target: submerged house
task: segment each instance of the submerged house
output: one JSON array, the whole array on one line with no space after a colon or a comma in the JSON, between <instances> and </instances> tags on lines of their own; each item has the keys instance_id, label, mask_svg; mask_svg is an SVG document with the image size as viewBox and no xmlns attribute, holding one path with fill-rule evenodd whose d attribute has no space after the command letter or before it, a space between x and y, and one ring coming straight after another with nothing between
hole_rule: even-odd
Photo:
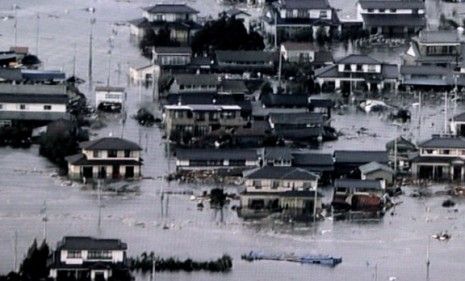
<instances>
[{"instance_id":1,"label":"submerged house","mask_svg":"<svg viewBox=\"0 0 465 281\"><path fill-rule=\"evenodd\" d=\"M399 84L402 88L406 89L429 90L433 89L436 90L451 90L454 86L454 77L452 69L446 67L434 65L402 65L400 69L400 75Z\"/></svg>"},{"instance_id":2,"label":"submerged house","mask_svg":"<svg viewBox=\"0 0 465 281\"><path fill-rule=\"evenodd\" d=\"M277 52L254 50L219 50L215 52L216 69L220 72L233 73L253 72L268 73L274 73L276 69L275 64L277 60Z\"/></svg>"},{"instance_id":3,"label":"submerged house","mask_svg":"<svg viewBox=\"0 0 465 281\"><path fill-rule=\"evenodd\" d=\"M397 142L395 139L390 141L386 144L386 149L388 153L389 161L394 164L396 157L397 159L397 167L399 171L408 171L410 168L410 161L413 155L417 153L418 149L415 144L401 136L397 138ZM395 152L397 147L397 153Z\"/></svg>"},{"instance_id":4,"label":"submerged house","mask_svg":"<svg viewBox=\"0 0 465 281\"><path fill-rule=\"evenodd\" d=\"M386 165L378 163L379 162L371 162L367 164L365 164L360 166L359 169L361 173L361 179L364 180L380 180L382 183L384 188L393 184L394 180L395 173L393 169Z\"/></svg>"},{"instance_id":5,"label":"submerged house","mask_svg":"<svg viewBox=\"0 0 465 281\"><path fill-rule=\"evenodd\" d=\"M298 38L316 38L319 32L327 36L334 30L338 30L340 25L336 12L330 5L327 0L314 0L310 1L290 0L280 0L274 2L270 5L263 18L263 28L266 34L271 38L277 37L276 45L286 41L292 41Z\"/></svg>"},{"instance_id":6,"label":"submerged house","mask_svg":"<svg viewBox=\"0 0 465 281\"><path fill-rule=\"evenodd\" d=\"M215 93L217 92L221 82L220 76L213 74L175 74L173 80L173 81L169 89L170 94L195 93Z\"/></svg>"},{"instance_id":7,"label":"submerged house","mask_svg":"<svg viewBox=\"0 0 465 281\"><path fill-rule=\"evenodd\" d=\"M67 111L69 98L63 85L22 85L0 84L0 126L11 126L17 123L28 124L34 127L42 126L52 121L63 119L70 119L71 117Z\"/></svg>"},{"instance_id":8,"label":"submerged house","mask_svg":"<svg viewBox=\"0 0 465 281\"><path fill-rule=\"evenodd\" d=\"M338 178L342 176L348 176L352 178L360 178L360 174L359 167L362 165L367 164L371 162L377 162L381 164L388 164L389 160L388 155L386 151L378 151L350 150L335 150L334 153L335 164L334 169L334 177Z\"/></svg>"},{"instance_id":9,"label":"submerged house","mask_svg":"<svg viewBox=\"0 0 465 281\"><path fill-rule=\"evenodd\" d=\"M269 120L270 126L276 136L282 139L292 141L323 141L324 126L325 122L323 114L308 112L303 112L301 113L289 113L285 114L277 113L271 113L269 116Z\"/></svg>"},{"instance_id":10,"label":"submerged house","mask_svg":"<svg viewBox=\"0 0 465 281\"><path fill-rule=\"evenodd\" d=\"M188 44L193 36L201 27L197 21L197 17L198 11L185 4L158 4L143 9L143 18L141 18L129 21L131 34L135 36L142 37L147 29L151 28L156 34L162 29L166 29L170 31L170 40L184 44Z\"/></svg>"},{"instance_id":11,"label":"submerged house","mask_svg":"<svg viewBox=\"0 0 465 281\"><path fill-rule=\"evenodd\" d=\"M363 21L363 28L367 30L372 34L382 34L388 36L403 36L409 34L413 34L418 32L422 29L426 27L426 14L425 1L421 0L359 0L357 6L357 17Z\"/></svg>"},{"instance_id":12,"label":"submerged house","mask_svg":"<svg viewBox=\"0 0 465 281\"><path fill-rule=\"evenodd\" d=\"M152 59L154 63L162 67L169 67L184 66L188 65L191 61L192 51L190 47L154 47L152 53Z\"/></svg>"},{"instance_id":13,"label":"submerged house","mask_svg":"<svg viewBox=\"0 0 465 281\"><path fill-rule=\"evenodd\" d=\"M443 135L433 135L432 138L423 142L418 145L419 149L419 155L412 160L412 174L417 178L424 179L461 181L465 181L465 139L459 136Z\"/></svg>"},{"instance_id":14,"label":"submerged house","mask_svg":"<svg viewBox=\"0 0 465 281\"><path fill-rule=\"evenodd\" d=\"M177 170L210 170L233 169L237 169L242 170L255 168L259 166L260 158L257 150L253 149L176 149L176 166Z\"/></svg>"},{"instance_id":15,"label":"submerged house","mask_svg":"<svg viewBox=\"0 0 465 281\"><path fill-rule=\"evenodd\" d=\"M262 217L266 216L273 212L280 212L299 218L312 218L317 210L321 209L321 199L322 195L317 193L318 175L301 168L289 167L264 166L264 167L244 172L246 190L240 196L241 207L239 212L240 216L245 218Z\"/></svg>"},{"instance_id":16,"label":"submerged house","mask_svg":"<svg viewBox=\"0 0 465 281\"><path fill-rule=\"evenodd\" d=\"M337 179L334 183L334 191L332 205L335 209L340 210L367 211L378 211L384 206L383 197L385 193L385 190L381 181L377 180L344 179Z\"/></svg>"},{"instance_id":17,"label":"submerged house","mask_svg":"<svg viewBox=\"0 0 465 281\"><path fill-rule=\"evenodd\" d=\"M107 179L113 180L128 179L138 179L141 175L142 160L140 156L141 148L138 144L121 138L111 137L105 137L85 142L80 143L81 153L75 155L69 156L65 158L68 163L68 176L72 179L79 180L86 179L84 180Z\"/></svg>"},{"instance_id":18,"label":"submerged house","mask_svg":"<svg viewBox=\"0 0 465 281\"><path fill-rule=\"evenodd\" d=\"M352 54L339 60L338 60L333 64L315 70L315 75L316 81L320 86L323 91L333 89L340 90L345 93L350 93L352 90L357 89L372 91L380 91L384 90L395 89L398 76L398 69L397 65L384 63L365 55Z\"/></svg>"},{"instance_id":19,"label":"submerged house","mask_svg":"<svg viewBox=\"0 0 465 281\"><path fill-rule=\"evenodd\" d=\"M439 30L435 31L427 30L422 30L418 36L412 38L409 49L406 52L403 57L403 63L407 65L421 65L438 66L455 68L462 60L462 55L463 43L457 31L453 30Z\"/></svg>"},{"instance_id":20,"label":"submerged house","mask_svg":"<svg viewBox=\"0 0 465 281\"><path fill-rule=\"evenodd\" d=\"M55 281L78 280L101 281L114 280L111 278L120 278L130 276L126 255L127 245L118 239L103 239L81 236L67 236L57 243L57 247L53 253L49 261L50 265L50 270L49 277Z\"/></svg>"},{"instance_id":21,"label":"submerged house","mask_svg":"<svg viewBox=\"0 0 465 281\"><path fill-rule=\"evenodd\" d=\"M453 118L450 122L450 129L452 134L455 135L462 137L465 137L465 113L461 113L453 117Z\"/></svg>"}]
</instances>

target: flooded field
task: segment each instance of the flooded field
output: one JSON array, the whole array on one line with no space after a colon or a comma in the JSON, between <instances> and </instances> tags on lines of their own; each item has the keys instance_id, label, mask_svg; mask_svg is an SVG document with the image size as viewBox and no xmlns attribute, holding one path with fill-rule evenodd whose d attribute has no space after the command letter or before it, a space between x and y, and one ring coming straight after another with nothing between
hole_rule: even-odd
<instances>
[{"instance_id":1,"label":"flooded field","mask_svg":"<svg viewBox=\"0 0 465 281\"><path fill-rule=\"evenodd\" d=\"M431 235L447 229L453 236L449 242L430 241L430 280L462 280L464 271L462 257L465 250L465 220L461 217L465 209L465 201L454 198L457 204L453 211L440 206L448 196L441 195L420 198L409 196L416 191L416 187L406 187L406 194L397 199L403 202L380 220L326 220L313 225L283 224L271 220L243 222L228 205L222 222L218 213L207 208L199 212L189 195L170 195L167 216L161 216L160 190L201 194L209 186L169 184L162 179L168 171L174 169L174 161L167 157L164 141L157 127L142 129L129 117L124 128L118 120L108 121L106 128L91 132L98 136L121 135L143 145L143 175L148 178L139 182L140 189L137 193L122 195L107 193L103 196L102 223L98 228L98 204L96 191L82 190L76 183L69 187L62 179L52 176L56 169L50 162L38 156L38 148L22 149L0 148L0 273L13 269L14 251L14 232L18 232L18 252L21 257L34 238L42 239L44 232L41 210L46 200L48 221L46 228L47 239L53 246L63 235L87 235L120 238L128 243L129 255L137 255L144 251L154 251L157 255L212 259L227 253L233 257L233 270L226 274L192 273L157 273L157 280L302 280L303 276L310 280L387 280L394 276L399 280L426 280L426 251ZM129 66L139 66L147 63L129 39L129 31L126 26L114 24L141 16L140 8L149 5L154 1L68 0L31 1L27 0L1 0L0 15L13 15L12 5L18 3L18 45L27 45L35 54L36 48L47 69L61 69L72 74L74 53L77 61L76 75L87 80L87 69L91 15L85 8L95 7L94 46L94 80L98 84L106 80L108 73L108 38L113 37L111 84L127 86L128 95L128 115L134 114L140 103L151 102L150 90L143 89L140 96L138 88L128 85L126 75ZM325 144L322 150L345 149L384 149L385 143L401 133L383 116L358 112L352 108L342 115L334 114L333 126L345 133L339 141ZM344 261L335 268L263 261L250 263L240 260L240 255L252 250L340 255ZM440 133L443 127L442 107L440 97L430 97L422 112L422 130L417 132L418 113L411 107L413 118L402 133L415 139L425 139L433 132ZM0 21L0 49L5 49L14 44L13 19ZM216 15L221 8L214 0L196 0L188 3L200 10L203 15ZM375 51L374 56L390 59L399 58L399 53L391 50L387 52ZM356 1L333 1L349 9ZM358 135L356 131L361 127L367 127L369 134ZM440 192L446 186L438 185L427 189ZM405 97L405 105L409 107L416 99ZM37 14L39 14L39 39L37 44ZM88 94L88 85L84 84L80 89ZM148 280L149 276L138 276L136 280ZM463 104L458 104L457 113L464 110ZM236 192L236 187L226 187ZM166 223L170 229L162 229Z\"/></svg>"}]
</instances>

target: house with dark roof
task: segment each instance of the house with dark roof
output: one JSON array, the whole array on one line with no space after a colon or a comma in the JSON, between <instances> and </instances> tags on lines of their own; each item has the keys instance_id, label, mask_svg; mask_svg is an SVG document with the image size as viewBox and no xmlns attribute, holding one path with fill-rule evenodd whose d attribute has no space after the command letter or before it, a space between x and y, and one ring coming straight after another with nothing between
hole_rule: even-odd
<instances>
[{"instance_id":1,"label":"house with dark roof","mask_svg":"<svg viewBox=\"0 0 465 281\"><path fill-rule=\"evenodd\" d=\"M334 168L334 159L332 154L326 153L316 153L312 151L292 151L292 166L306 169L319 175L320 177L319 184L324 185L330 184L332 180Z\"/></svg>"},{"instance_id":2,"label":"house with dark roof","mask_svg":"<svg viewBox=\"0 0 465 281\"><path fill-rule=\"evenodd\" d=\"M445 135L433 135L432 138L423 142L418 145L419 149L419 155L412 159L412 167L411 171L414 176L418 178L423 179L462 181L465 179L465 139L459 136Z\"/></svg>"},{"instance_id":3,"label":"house with dark roof","mask_svg":"<svg viewBox=\"0 0 465 281\"><path fill-rule=\"evenodd\" d=\"M67 111L67 107L69 100L68 96L63 85L26 85L0 84L0 126L11 125L18 122L27 123L38 127L59 119L70 119L71 117Z\"/></svg>"},{"instance_id":4,"label":"house with dark roof","mask_svg":"<svg viewBox=\"0 0 465 281\"><path fill-rule=\"evenodd\" d=\"M333 61L332 55L330 51L324 50L319 48L314 44L307 42L288 42L281 43L280 50L281 54L285 62L296 63L301 63L312 64L316 68L326 65L331 64Z\"/></svg>"},{"instance_id":5,"label":"house with dark roof","mask_svg":"<svg viewBox=\"0 0 465 281\"><path fill-rule=\"evenodd\" d=\"M357 4L357 17L363 20L363 28L367 30L372 34L383 34L389 36L403 36L407 34L413 34L418 32L426 26L426 13L425 2L422 0L359 0Z\"/></svg>"},{"instance_id":6,"label":"house with dark roof","mask_svg":"<svg viewBox=\"0 0 465 281\"><path fill-rule=\"evenodd\" d=\"M245 11L237 8L231 8L220 13L218 17L223 17L229 19L233 19L241 21L246 29L248 34L250 31L250 23L251 15Z\"/></svg>"},{"instance_id":7,"label":"house with dark roof","mask_svg":"<svg viewBox=\"0 0 465 281\"><path fill-rule=\"evenodd\" d=\"M265 34L272 38L277 37L277 45L286 41L293 41L300 36L300 38L308 36L316 39L319 29L327 35L333 30L338 30L340 26L336 11L332 8L327 0L314 0L310 1L292 0L280 0L272 3L265 12L263 19L263 27Z\"/></svg>"},{"instance_id":8,"label":"house with dark roof","mask_svg":"<svg viewBox=\"0 0 465 281\"><path fill-rule=\"evenodd\" d=\"M176 166L177 170L210 170L233 169L239 169L241 170L255 168L259 166L259 155L256 149L176 149Z\"/></svg>"},{"instance_id":9,"label":"house with dark roof","mask_svg":"<svg viewBox=\"0 0 465 281\"><path fill-rule=\"evenodd\" d=\"M315 75L316 81L324 92L325 88L329 90L333 89L340 90L346 93L348 93L355 89L358 89L372 91L381 91L395 88L398 77L398 69L397 65L384 63L366 55L352 54L338 60L333 64L315 70Z\"/></svg>"},{"instance_id":10,"label":"house with dark roof","mask_svg":"<svg viewBox=\"0 0 465 281\"><path fill-rule=\"evenodd\" d=\"M394 164L397 158L397 166L398 170L403 171L408 171L410 168L410 162L412 155L417 154L418 150L417 146L409 140L401 136L396 139L394 139L386 143L386 149L388 153L389 161Z\"/></svg>"},{"instance_id":11,"label":"house with dark roof","mask_svg":"<svg viewBox=\"0 0 465 281\"><path fill-rule=\"evenodd\" d=\"M113 137L106 137L80 143L81 152L77 154L69 156L65 158L68 163L68 175L71 179L83 181L101 179L115 180L128 179L138 179L141 175L141 168L142 164L141 153L142 149L139 145L131 141L125 139Z\"/></svg>"},{"instance_id":12,"label":"house with dark roof","mask_svg":"<svg viewBox=\"0 0 465 281\"><path fill-rule=\"evenodd\" d=\"M337 210L371 211L377 211L381 210L384 204L383 196L385 193L385 188L380 180L371 180L349 179L336 179L334 183L334 191L331 205Z\"/></svg>"},{"instance_id":13,"label":"house with dark roof","mask_svg":"<svg viewBox=\"0 0 465 281\"><path fill-rule=\"evenodd\" d=\"M381 164L388 164L389 160L388 155L386 151L375 151L353 150L335 150L334 153L335 166L334 173L335 178L339 178L342 176L349 176L352 178L360 178L360 174L359 167L362 165L367 164L371 162L377 162Z\"/></svg>"},{"instance_id":14,"label":"house with dark roof","mask_svg":"<svg viewBox=\"0 0 465 281\"><path fill-rule=\"evenodd\" d=\"M410 46L403 56L403 63L407 65L419 65L438 66L455 68L462 60L462 54L464 46L460 34L455 30L438 30L434 31L430 30L422 30L418 36L413 37L410 43Z\"/></svg>"},{"instance_id":15,"label":"house with dark roof","mask_svg":"<svg viewBox=\"0 0 465 281\"><path fill-rule=\"evenodd\" d=\"M437 90L451 90L455 85L455 80L453 71L449 68L441 66L433 65L402 65L400 68L399 84L401 88L407 89L414 90L412 89L421 90L428 90L432 89Z\"/></svg>"},{"instance_id":16,"label":"house with dark roof","mask_svg":"<svg viewBox=\"0 0 465 281\"><path fill-rule=\"evenodd\" d=\"M292 160L293 158L291 149L288 147L265 147L261 149L262 158L264 167L265 166L277 166L275 167L282 166L291 166L292 164Z\"/></svg>"},{"instance_id":17,"label":"house with dark roof","mask_svg":"<svg viewBox=\"0 0 465 281\"><path fill-rule=\"evenodd\" d=\"M143 18L141 18L129 21L131 34L140 37L144 36L144 31L149 28L153 29L156 34L162 29L167 28L170 32L170 39L183 44L189 43L192 37L201 27L197 21L197 17L198 11L185 4L156 4L156 5L144 8L143 9Z\"/></svg>"},{"instance_id":18,"label":"house with dark roof","mask_svg":"<svg viewBox=\"0 0 465 281\"><path fill-rule=\"evenodd\" d=\"M244 172L245 184L246 190L240 194L240 206L239 215L244 218L263 217L275 212L280 212L298 219L307 219L312 218L322 208L321 201L322 195L317 193L318 175L301 168L287 167L266 166L264 167Z\"/></svg>"},{"instance_id":19,"label":"house with dark roof","mask_svg":"<svg viewBox=\"0 0 465 281\"><path fill-rule=\"evenodd\" d=\"M74 280L88 280L92 281L109 280L113 280L112 277L119 276L130 276L126 255L127 245L118 239L105 239L81 236L67 236L57 243L57 247L53 252L49 260L50 268L49 277L56 281L65 281L71 278Z\"/></svg>"},{"instance_id":20,"label":"house with dark roof","mask_svg":"<svg viewBox=\"0 0 465 281\"><path fill-rule=\"evenodd\" d=\"M259 72L272 73L276 70L275 63L278 57L276 52L255 50L216 50L215 53L216 68L218 71L230 73L242 73L247 71L252 72Z\"/></svg>"}]
</instances>

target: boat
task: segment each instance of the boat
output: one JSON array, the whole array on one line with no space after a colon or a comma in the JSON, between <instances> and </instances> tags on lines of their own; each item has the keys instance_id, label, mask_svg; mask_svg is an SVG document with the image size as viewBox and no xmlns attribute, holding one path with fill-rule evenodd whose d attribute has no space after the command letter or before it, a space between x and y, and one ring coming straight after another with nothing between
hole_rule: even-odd
<instances>
[{"instance_id":1,"label":"boat","mask_svg":"<svg viewBox=\"0 0 465 281\"><path fill-rule=\"evenodd\" d=\"M252 251L242 255L241 258L248 261L263 260L286 261L291 262L295 262L303 264L317 264L329 266L335 266L343 261L341 257L334 257L327 255L306 255L284 254L267 254L260 252Z\"/></svg>"}]
</instances>

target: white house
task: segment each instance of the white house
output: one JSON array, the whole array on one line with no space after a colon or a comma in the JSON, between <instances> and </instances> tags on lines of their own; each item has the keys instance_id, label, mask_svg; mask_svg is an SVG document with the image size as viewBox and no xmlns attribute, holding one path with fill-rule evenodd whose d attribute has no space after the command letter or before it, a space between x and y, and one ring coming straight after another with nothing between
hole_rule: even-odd
<instances>
[{"instance_id":1,"label":"white house","mask_svg":"<svg viewBox=\"0 0 465 281\"><path fill-rule=\"evenodd\" d=\"M289 42L281 43L281 54L284 60L291 62L310 63L314 61L315 57L315 53L316 49L314 45L310 43Z\"/></svg>"},{"instance_id":2,"label":"white house","mask_svg":"<svg viewBox=\"0 0 465 281\"><path fill-rule=\"evenodd\" d=\"M0 126L11 124L16 121L38 122L41 123L62 119L69 119L69 115L67 112L67 104L69 99L64 90L64 86L49 87L46 85L17 85L3 84L0 88Z\"/></svg>"},{"instance_id":3,"label":"white house","mask_svg":"<svg viewBox=\"0 0 465 281\"><path fill-rule=\"evenodd\" d=\"M146 83L150 82L157 81L160 75L160 67L157 65L151 64L140 67L130 67L129 70L129 74L131 81L138 83Z\"/></svg>"},{"instance_id":4,"label":"white house","mask_svg":"<svg viewBox=\"0 0 465 281\"><path fill-rule=\"evenodd\" d=\"M57 248L53 253L49 277L56 281L67 280L70 275L74 276L74 280L109 280L112 276L115 270L122 271L128 271L126 263L126 255L127 245L117 239L100 239L89 237L70 237L65 237L57 244Z\"/></svg>"}]
</instances>

